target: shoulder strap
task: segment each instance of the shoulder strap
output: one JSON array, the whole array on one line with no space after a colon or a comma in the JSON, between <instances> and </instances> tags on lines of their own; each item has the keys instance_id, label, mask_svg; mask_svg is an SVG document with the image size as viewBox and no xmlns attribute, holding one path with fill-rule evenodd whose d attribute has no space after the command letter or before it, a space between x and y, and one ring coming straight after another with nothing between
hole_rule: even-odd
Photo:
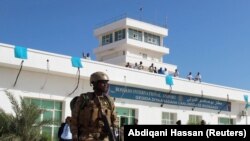
<instances>
[{"instance_id":1,"label":"shoulder strap","mask_svg":"<svg viewBox=\"0 0 250 141\"><path fill-rule=\"evenodd\" d=\"M111 106L112 110L114 110L114 103L113 99L109 96L108 95L104 95L105 98L106 96L106 100L107 99L110 106Z\"/></svg>"},{"instance_id":2,"label":"shoulder strap","mask_svg":"<svg viewBox=\"0 0 250 141\"><path fill-rule=\"evenodd\" d=\"M87 92L89 93L83 93L79 96L74 97L71 101L70 104L71 112L73 110L78 99L78 102L80 99L81 103L81 107L80 105L81 108L88 102L91 97L91 93Z\"/></svg>"},{"instance_id":3,"label":"shoulder strap","mask_svg":"<svg viewBox=\"0 0 250 141\"><path fill-rule=\"evenodd\" d=\"M82 98L82 102L80 107L83 108L84 107L87 102L88 104L88 102L90 98L90 93L84 93L79 96Z\"/></svg>"}]
</instances>

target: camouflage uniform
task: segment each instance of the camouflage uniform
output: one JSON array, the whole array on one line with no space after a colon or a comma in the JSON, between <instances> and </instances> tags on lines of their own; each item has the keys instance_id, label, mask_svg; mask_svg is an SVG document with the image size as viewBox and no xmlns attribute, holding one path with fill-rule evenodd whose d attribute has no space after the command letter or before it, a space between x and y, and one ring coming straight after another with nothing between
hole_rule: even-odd
<instances>
[{"instance_id":1,"label":"camouflage uniform","mask_svg":"<svg viewBox=\"0 0 250 141\"><path fill-rule=\"evenodd\" d=\"M107 118L109 126L115 126L116 116L114 103L112 99L107 95L102 95L98 96L95 92L91 92L82 94L76 99L72 109L71 131L73 136L73 141L78 141L74 137L78 136L78 140L79 141L109 141L108 134L109 133L105 133L104 126L104 124L100 110L102 110L104 114Z\"/></svg>"}]
</instances>

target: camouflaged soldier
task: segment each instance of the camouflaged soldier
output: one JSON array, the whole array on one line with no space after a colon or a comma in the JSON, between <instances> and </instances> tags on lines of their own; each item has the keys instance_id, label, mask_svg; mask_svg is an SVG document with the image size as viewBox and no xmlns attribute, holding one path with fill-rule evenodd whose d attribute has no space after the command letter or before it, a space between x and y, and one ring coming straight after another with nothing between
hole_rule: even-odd
<instances>
[{"instance_id":1,"label":"camouflaged soldier","mask_svg":"<svg viewBox=\"0 0 250 141\"><path fill-rule=\"evenodd\" d=\"M70 103L72 112L71 132L72 132L73 141L110 141L109 137L107 131L105 127L107 127L105 123L108 123L108 127L115 127L116 116L115 112L115 108L113 100L109 97L108 93L109 87L109 83L108 85L109 78L105 73L101 72L96 72L91 75L90 79L90 83L93 87L94 92L90 92L82 94L79 96L74 98Z\"/></svg>"}]
</instances>

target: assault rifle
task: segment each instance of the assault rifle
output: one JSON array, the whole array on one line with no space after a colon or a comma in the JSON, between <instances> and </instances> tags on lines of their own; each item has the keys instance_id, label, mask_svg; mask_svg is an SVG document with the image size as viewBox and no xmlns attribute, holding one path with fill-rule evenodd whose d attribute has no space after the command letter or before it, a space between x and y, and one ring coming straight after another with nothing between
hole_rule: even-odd
<instances>
[{"instance_id":1,"label":"assault rifle","mask_svg":"<svg viewBox=\"0 0 250 141\"><path fill-rule=\"evenodd\" d=\"M100 106L99 106L101 113L101 117L104 123L104 130L107 134L108 132L109 141L116 141L116 138L113 131L112 130L110 126L107 118L104 113L102 109L102 106L100 101L99 96L97 96L98 98L98 102ZM114 127L113 128L114 130Z\"/></svg>"}]
</instances>

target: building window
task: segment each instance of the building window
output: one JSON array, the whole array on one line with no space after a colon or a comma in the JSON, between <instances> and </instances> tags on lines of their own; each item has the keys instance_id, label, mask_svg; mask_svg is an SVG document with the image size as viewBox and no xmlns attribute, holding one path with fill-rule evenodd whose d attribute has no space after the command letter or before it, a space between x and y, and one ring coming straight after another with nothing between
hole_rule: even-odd
<instances>
[{"instance_id":1,"label":"building window","mask_svg":"<svg viewBox=\"0 0 250 141\"><path fill-rule=\"evenodd\" d=\"M176 113L164 112L162 114L162 124L165 125L174 125L176 122L177 118L177 114Z\"/></svg>"},{"instance_id":2,"label":"building window","mask_svg":"<svg viewBox=\"0 0 250 141\"><path fill-rule=\"evenodd\" d=\"M134 124L135 114L135 109L126 108L116 107L116 111L118 119L119 125L120 126L125 125L129 125Z\"/></svg>"},{"instance_id":3,"label":"building window","mask_svg":"<svg viewBox=\"0 0 250 141\"><path fill-rule=\"evenodd\" d=\"M194 125L200 125L202 118L202 116L198 115L189 115L189 119L187 124Z\"/></svg>"},{"instance_id":4,"label":"building window","mask_svg":"<svg viewBox=\"0 0 250 141\"><path fill-rule=\"evenodd\" d=\"M129 29L129 37L130 39L134 39L137 40L142 41L142 32L137 30L131 29Z\"/></svg>"},{"instance_id":5,"label":"building window","mask_svg":"<svg viewBox=\"0 0 250 141\"><path fill-rule=\"evenodd\" d=\"M160 43L160 36L158 36L148 33L144 33L144 41L151 44L158 45L159 47Z\"/></svg>"},{"instance_id":6,"label":"building window","mask_svg":"<svg viewBox=\"0 0 250 141\"><path fill-rule=\"evenodd\" d=\"M30 98L25 98L25 101L29 103L33 103L34 104L45 111L45 112L42 113L37 121L42 121L48 119L50 119L56 122L61 121L62 117L62 102L53 100L36 99ZM42 134L45 134L51 137L51 140L57 141L57 136L58 130L60 126L60 124L51 124L53 125L49 125L43 126L41 130Z\"/></svg>"},{"instance_id":7,"label":"building window","mask_svg":"<svg viewBox=\"0 0 250 141\"><path fill-rule=\"evenodd\" d=\"M123 30L116 31L115 34L115 41L119 41L120 40L125 39L125 29L121 29Z\"/></svg>"},{"instance_id":8,"label":"building window","mask_svg":"<svg viewBox=\"0 0 250 141\"><path fill-rule=\"evenodd\" d=\"M221 125L233 125L233 123L234 119L230 118L220 117L218 119L218 124Z\"/></svg>"},{"instance_id":9,"label":"building window","mask_svg":"<svg viewBox=\"0 0 250 141\"><path fill-rule=\"evenodd\" d=\"M102 36L102 45L106 45L107 44L112 43L113 39L112 38L112 33Z\"/></svg>"}]
</instances>

